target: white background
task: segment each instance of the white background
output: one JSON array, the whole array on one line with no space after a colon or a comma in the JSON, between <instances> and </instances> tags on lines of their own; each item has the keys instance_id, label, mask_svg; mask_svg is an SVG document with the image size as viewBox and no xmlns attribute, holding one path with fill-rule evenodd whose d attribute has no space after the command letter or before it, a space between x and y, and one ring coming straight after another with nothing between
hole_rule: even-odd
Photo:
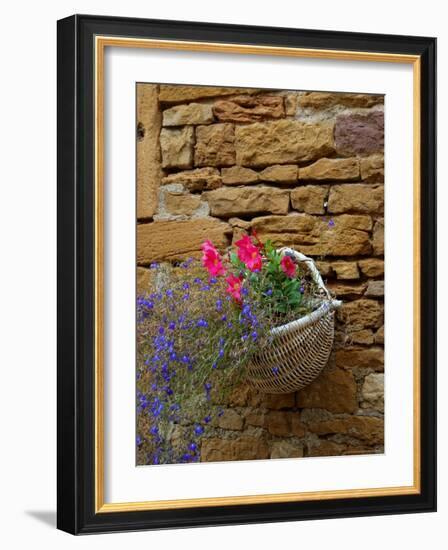
<instances>
[{"instance_id":1,"label":"white background","mask_svg":"<svg viewBox=\"0 0 448 550\"><path fill-rule=\"evenodd\" d=\"M105 434L105 501L109 503L312 491L413 485L413 480L413 406L413 324L412 320L413 270L413 219L413 74L411 65L288 58L215 54L118 48L106 50L105 75L106 136L105 159L105 275ZM385 363L386 369L385 454L380 455L215 463L191 465L161 465L157 467L135 467L135 379L128 367L135 364L135 187L128 184L135 181L135 81L170 82L174 77L177 83L190 83L268 87L273 81L279 89L307 87L312 90L333 90L385 94L386 160L385 234L386 264L386 338ZM256 70L249 70L256 63Z\"/></svg>"},{"instance_id":2,"label":"white background","mask_svg":"<svg viewBox=\"0 0 448 550\"><path fill-rule=\"evenodd\" d=\"M74 538L54 530L55 490L55 281L56 221L55 217L56 83L56 19L76 12L115 15L373 32L439 36L439 120L448 121L445 99L448 95L448 42L442 1L428 0L424 3L382 1L361 5L358 0L341 2L322 0L319 4L280 0L263 5L260 1L193 2L166 0L160 3L110 0L89 2L16 2L3 8L1 42L2 69L0 95L1 160L0 165L1 197L0 201L1 269L0 299L1 331L0 363L3 377L0 387L1 440L0 469L0 540L6 548L43 547L48 548L121 548L125 545L166 548L272 548L281 539L287 547L363 549L391 548L397 544L410 550L429 546L436 549L446 548L446 522L448 518L448 443L441 436L439 446L439 510L438 514L427 514L201 529ZM443 206L448 198L445 156L448 145L447 128L441 125L439 137L440 167L439 204ZM446 434L448 407L444 389L448 386L446 360L440 359L439 384L441 395L439 410L439 434ZM441 215L439 272L446 275L446 227ZM446 311L448 304L446 295L440 295L439 311ZM448 327L441 315L438 334L445 335Z\"/></svg>"}]
</instances>

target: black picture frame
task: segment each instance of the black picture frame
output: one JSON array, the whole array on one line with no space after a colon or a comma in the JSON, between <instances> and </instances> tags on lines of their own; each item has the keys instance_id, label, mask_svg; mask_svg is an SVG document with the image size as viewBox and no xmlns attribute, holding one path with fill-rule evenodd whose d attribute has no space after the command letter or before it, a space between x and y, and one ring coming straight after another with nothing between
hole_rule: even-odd
<instances>
[{"instance_id":1,"label":"black picture frame","mask_svg":"<svg viewBox=\"0 0 448 550\"><path fill-rule=\"evenodd\" d=\"M424 512L436 511L436 42L435 38L262 27L78 15L58 21L58 171L58 389L57 412L58 420L57 527L72 534L253 523ZM95 513L94 364L94 233L95 229L94 190L94 38L98 35L301 48L389 53L420 56L421 65L421 179L421 259L420 327L421 341L421 449L421 489L419 494L222 506L195 508Z\"/></svg>"}]
</instances>

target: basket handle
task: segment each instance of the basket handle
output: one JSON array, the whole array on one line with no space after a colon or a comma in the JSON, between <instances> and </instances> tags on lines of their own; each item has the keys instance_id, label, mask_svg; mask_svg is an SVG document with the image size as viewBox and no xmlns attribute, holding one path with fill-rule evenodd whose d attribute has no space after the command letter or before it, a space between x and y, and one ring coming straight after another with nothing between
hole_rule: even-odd
<instances>
[{"instance_id":1,"label":"basket handle","mask_svg":"<svg viewBox=\"0 0 448 550\"><path fill-rule=\"evenodd\" d=\"M287 247L283 247L279 249L280 254L284 255L286 254L294 258L297 262L301 262L306 263L309 270L311 276L314 282L317 286L325 295L330 302L332 308L335 309L341 307L342 303L341 301L333 299L330 293L326 287L313 259L310 258L299 252L298 252L291 248Z\"/></svg>"}]
</instances>

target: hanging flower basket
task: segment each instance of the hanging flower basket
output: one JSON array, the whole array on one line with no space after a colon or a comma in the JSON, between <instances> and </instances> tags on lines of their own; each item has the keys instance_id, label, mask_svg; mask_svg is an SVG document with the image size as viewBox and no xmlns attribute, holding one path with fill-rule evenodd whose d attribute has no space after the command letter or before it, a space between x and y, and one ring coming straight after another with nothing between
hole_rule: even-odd
<instances>
[{"instance_id":1,"label":"hanging flower basket","mask_svg":"<svg viewBox=\"0 0 448 550\"><path fill-rule=\"evenodd\" d=\"M255 355L247 369L247 379L251 386L266 393L289 393L299 390L312 382L321 372L327 363L332 349L334 337L334 318L335 310L341 306L343 302L333 299L325 286L321 276L312 259L290 248L281 248L280 252L291 257L296 263L304 263L308 269L310 275L319 290L321 297L316 300L316 307L310 314L280 326L276 327L271 330L272 341Z\"/></svg>"}]
</instances>

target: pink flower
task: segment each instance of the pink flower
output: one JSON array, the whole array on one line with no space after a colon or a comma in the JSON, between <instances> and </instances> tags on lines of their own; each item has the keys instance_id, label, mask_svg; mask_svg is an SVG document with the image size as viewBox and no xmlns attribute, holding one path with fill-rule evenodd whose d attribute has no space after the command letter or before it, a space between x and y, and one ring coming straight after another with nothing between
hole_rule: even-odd
<instances>
[{"instance_id":1,"label":"pink flower","mask_svg":"<svg viewBox=\"0 0 448 550\"><path fill-rule=\"evenodd\" d=\"M281 268L286 275L290 278L294 278L296 274L296 269L297 269L296 265L293 261L290 256L286 255L282 257L281 264Z\"/></svg>"},{"instance_id":2,"label":"pink flower","mask_svg":"<svg viewBox=\"0 0 448 550\"><path fill-rule=\"evenodd\" d=\"M247 267L252 272L256 271L260 271L262 267L262 259L259 248L253 244L249 236L246 235L234 244L238 247L238 257Z\"/></svg>"},{"instance_id":3,"label":"pink flower","mask_svg":"<svg viewBox=\"0 0 448 550\"><path fill-rule=\"evenodd\" d=\"M226 288L226 292L230 294L234 298L236 302L240 303L242 301L241 294L243 277L237 277L232 274L225 279L229 286Z\"/></svg>"},{"instance_id":4,"label":"pink flower","mask_svg":"<svg viewBox=\"0 0 448 550\"><path fill-rule=\"evenodd\" d=\"M213 276L224 275L225 271L218 251L211 242L212 241L208 240L203 243L201 248L203 252L202 261L203 266L208 270L209 274Z\"/></svg>"}]
</instances>

